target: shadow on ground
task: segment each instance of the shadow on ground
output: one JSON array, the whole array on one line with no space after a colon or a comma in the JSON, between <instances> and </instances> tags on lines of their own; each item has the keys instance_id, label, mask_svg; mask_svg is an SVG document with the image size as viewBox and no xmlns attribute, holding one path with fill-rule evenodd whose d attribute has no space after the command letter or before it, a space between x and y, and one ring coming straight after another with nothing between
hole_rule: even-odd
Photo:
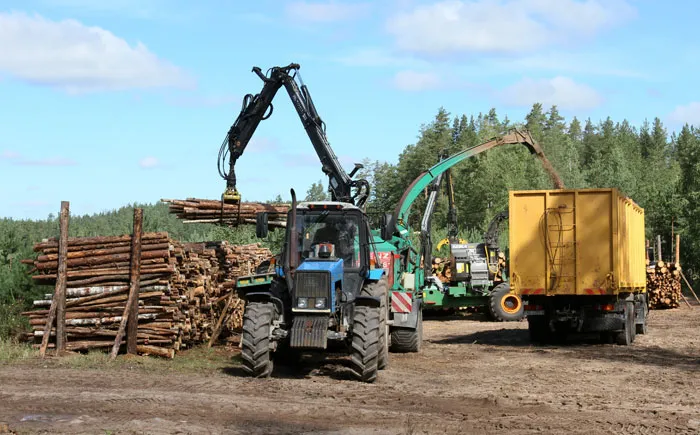
<instances>
[{"instance_id":1,"label":"shadow on ground","mask_svg":"<svg viewBox=\"0 0 700 435\"><path fill-rule=\"evenodd\" d=\"M324 377L328 377L335 380L352 380L354 379L350 366L350 362L349 358L343 355L334 355L306 354L298 361L283 361L275 360L271 377L282 379L305 379L319 376ZM230 367L226 367L221 370L226 375L245 378L250 377L243 369L240 365Z\"/></svg>"}]
</instances>

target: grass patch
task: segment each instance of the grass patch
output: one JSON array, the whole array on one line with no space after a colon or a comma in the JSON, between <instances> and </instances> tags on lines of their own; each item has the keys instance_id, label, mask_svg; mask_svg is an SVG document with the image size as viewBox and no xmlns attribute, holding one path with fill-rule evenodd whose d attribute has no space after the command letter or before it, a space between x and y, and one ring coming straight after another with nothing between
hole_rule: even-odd
<instances>
[{"instance_id":1,"label":"grass patch","mask_svg":"<svg viewBox=\"0 0 700 435\"><path fill-rule=\"evenodd\" d=\"M20 315L24 308L20 302L14 302L12 303L0 303L0 340L5 339L11 339L15 340L23 333L29 330L29 323L27 317Z\"/></svg>"},{"instance_id":2,"label":"grass patch","mask_svg":"<svg viewBox=\"0 0 700 435\"><path fill-rule=\"evenodd\" d=\"M32 359L38 355L38 350L32 349L31 345L24 343L19 343L13 340L7 339L0 339L0 364L4 364Z\"/></svg>"},{"instance_id":3,"label":"grass patch","mask_svg":"<svg viewBox=\"0 0 700 435\"><path fill-rule=\"evenodd\" d=\"M121 354L114 360L110 359L108 351L92 350L86 353L66 355L62 357L54 359L54 363L60 367L76 369L139 369L147 371L168 372L195 372L204 374L218 372L224 368L236 366L240 363L240 358L237 352L226 348L208 348L204 345L177 353L173 359L168 359L152 356L134 356Z\"/></svg>"}]
</instances>

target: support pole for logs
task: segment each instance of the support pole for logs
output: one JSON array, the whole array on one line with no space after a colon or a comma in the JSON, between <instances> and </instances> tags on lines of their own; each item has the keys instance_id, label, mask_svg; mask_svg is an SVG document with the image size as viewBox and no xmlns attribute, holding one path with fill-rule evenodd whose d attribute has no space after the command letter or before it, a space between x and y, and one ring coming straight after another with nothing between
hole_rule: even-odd
<instances>
[{"instance_id":1,"label":"support pole for logs","mask_svg":"<svg viewBox=\"0 0 700 435\"><path fill-rule=\"evenodd\" d=\"M141 241L142 225L142 209L138 208L134 210L134 221L133 225L131 259L130 282L130 288L128 297L120 324L111 353L111 359L116 358L128 323L127 349L127 353L137 354L138 301L140 274Z\"/></svg>"},{"instance_id":2,"label":"support pole for logs","mask_svg":"<svg viewBox=\"0 0 700 435\"><path fill-rule=\"evenodd\" d=\"M45 357L49 342L52 328L55 320L57 320L56 337L56 341L57 355L60 351L65 350L65 308L66 298L65 293L66 285L68 229L69 209L69 203L62 200L61 205L60 219L59 252L57 278L55 289L50 308L47 317L39 353L41 357Z\"/></svg>"},{"instance_id":3,"label":"support pole for logs","mask_svg":"<svg viewBox=\"0 0 700 435\"><path fill-rule=\"evenodd\" d=\"M661 235L657 235L657 261L660 262L662 261L661 244Z\"/></svg>"},{"instance_id":4,"label":"support pole for logs","mask_svg":"<svg viewBox=\"0 0 700 435\"><path fill-rule=\"evenodd\" d=\"M675 239L676 239L675 248L675 262L676 264L680 264L680 235L676 234Z\"/></svg>"},{"instance_id":5,"label":"support pole for logs","mask_svg":"<svg viewBox=\"0 0 700 435\"><path fill-rule=\"evenodd\" d=\"M698 303L700 303L700 300L690 284L682 271L680 272L681 276L690 290L693 295Z\"/></svg>"},{"instance_id":6,"label":"support pole for logs","mask_svg":"<svg viewBox=\"0 0 700 435\"><path fill-rule=\"evenodd\" d=\"M58 295L57 300L57 308L56 313L57 317L56 334L56 349L57 355L65 351L67 338L65 329L66 311L66 293L67 271L68 232L69 222L69 201L61 201L60 222L59 245L57 278L55 292Z\"/></svg>"},{"instance_id":7,"label":"support pole for logs","mask_svg":"<svg viewBox=\"0 0 700 435\"><path fill-rule=\"evenodd\" d=\"M136 296L130 299L129 313L127 327L127 353L137 355L138 310L138 295L140 291L140 274L141 252L143 209L137 207L134 211L134 216L132 240L130 280L130 294L135 294Z\"/></svg>"},{"instance_id":8,"label":"support pole for logs","mask_svg":"<svg viewBox=\"0 0 700 435\"><path fill-rule=\"evenodd\" d=\"M235 292L235 290L231 292L231 293L227 299L225 306L218 320L214 330L207 345L208 348L211 348L214 343L218 338L223 326L225 319L228 318L230 308Z\"/></svg>"}]
</instances>

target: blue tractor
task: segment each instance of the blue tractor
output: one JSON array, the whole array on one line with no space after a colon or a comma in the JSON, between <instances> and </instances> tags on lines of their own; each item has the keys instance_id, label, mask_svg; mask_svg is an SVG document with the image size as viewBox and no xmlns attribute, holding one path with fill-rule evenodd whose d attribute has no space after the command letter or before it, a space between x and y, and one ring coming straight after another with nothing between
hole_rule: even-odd
<instances>
[{"instance_id":1,"label":"blue tractor","mask_svg":"<svg viewBox=\"0 0 700 435\"><path fill-rule=\"evenodd\" d=\"M253 377L266 377L272 373L273 359L294 359L303 350L325 350L334 342L345 348L351 354L352 370L360 381L373 382L379 369L387 368L390 328L415 328L416 310L420 310L420 304L413 304L410 312L396 318L390 308L389 280L383 268L391 265L375 264L379 257L364 206L369 194L369 184L366 180L352 178L363 166L358 164L348 175L331 148L325 133L325 124L320 118L306 86L297 83L299 64L291 64L284 67L272 67L265 75L259 67L252 68L264 83L261 93L245 96L240 114L230 128L220 149L218 166L220 175L226 180L226 189L222 195L222 203L240 204L240 194L236 187L235 164L244 151L259 123L271 116L273 99L280 87L286 89L321 162L322 170L327 176L332 201L298 203L292 189L292 205L287 217L284 249L277 259L274 272L237 278L237 290L246 303L243 322L242 343L243 368ZM258 237L267 237L267 213L257 215L256 230ZM386 226L386 233L394 230Z\"/></svg>"},{"instance_id":2,"label":"blue tractor","mask_svg":"<svg viewBox=\"0 0 700 435\"><path fill-rule=\"evenodd\" d=\"M339 343L351 355L351 369L357 379L366 382L375 382L378 370L387 367L389 347L388 304L388 283L385 271L374 266L371 257L378 258L372 242L368 218L361 208L351 204L335 201L297 203L292 189L293 203L288 215L284 248L274 272L238 278L237 291L246 301L242 332L242 357L244 370L254 377L269 377L273 368L273 352L280 359L296 359L301 351L326 350L331 342ZM264 214L258 216L256 232L259 237L265 237L268 232Z\"/></svg>"}]
</instances>

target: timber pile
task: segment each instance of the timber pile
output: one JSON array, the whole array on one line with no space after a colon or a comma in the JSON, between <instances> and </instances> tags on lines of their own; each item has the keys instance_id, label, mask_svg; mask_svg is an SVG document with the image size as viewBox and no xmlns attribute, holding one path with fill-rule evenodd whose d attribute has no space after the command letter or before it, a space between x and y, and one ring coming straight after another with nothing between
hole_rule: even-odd
<instances>
[{"instance_id":1,"label":"timber pile","mask_svg":"<svg viewBox=\"0 0 700 435\"><path fill-rule=\"evenodd\" d=\"M138 344L144 352L172 357L173 352L208 340L223 308L225 300L235 292L235 280L238 276L254 272L264 262L272 257L272 253L256 244L237 246L224 242L183 243L170 239L167 233L143 233L142 238L142 257L140 267L140 289L138 301ZM129 293L130 235L112 237L68 238L68 246L66 320L67 350L85 350L95 348L112 348ZM55 286L57 275L58 240L49 238L33 246L38 258L22 261L32 266L36 283ZM25 312L33 329L27 339L41 341L53 294L46 294L44 299L33 302L37 310ZM240 330L243 304L233 295L234 309L220 337L229 337Z\"/></svg>"},{"instance_id":2,"label":"timber pile","mask_svg":"<svg viewBox=\"0 0 700 435\"><path fill-rule=\"evenodd\" d=\"M651 263L647 259L647 291L651 309L656 309L675 308L679 307L682 299L681 288L681 274L682 270L680 264L676 263L667 263L660 261Z\"/></svg>"},{"instance_id":3,"label":"timber pile","mask_svg":"<svg viewBox=\"0 0 700 435\"><path fill-rule=\"evenodd\" d=\"M238 205L230 204L224 204L222 209L222 202L218 200L212 200L191 198L185 200L161 199L161 202L169 203L169 212L186 223L218 223L234 225L238 223L255 224L257 212L268 212L268 224L270 228L285 227L286 216L289 206L285 205L244 202L240 203L240 214Z\"/></svg>"}]
</instances>

